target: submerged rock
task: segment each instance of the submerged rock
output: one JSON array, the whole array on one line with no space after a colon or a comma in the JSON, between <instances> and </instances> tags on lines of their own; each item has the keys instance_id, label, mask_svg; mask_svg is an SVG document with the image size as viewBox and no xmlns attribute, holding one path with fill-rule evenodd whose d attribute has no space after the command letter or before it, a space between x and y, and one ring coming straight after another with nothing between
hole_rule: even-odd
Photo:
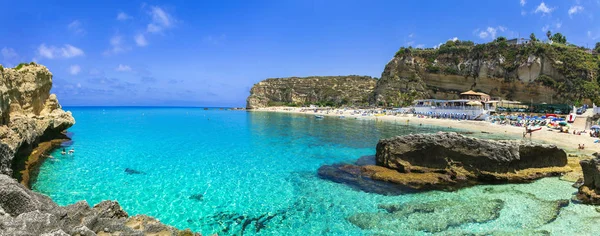
<instances>
[{"instance_id":1,"label":"submerged rock","mask_svg":"<svg viewBox=\"0 0 600 236\"><path fill-rule=\"evenodd\" d=\"M194 194L192 195L188 198L194 200L199 201L203 201L204 199L204 198L203 194Z\"/></svg>"},{"instance_id":2,"label":"submerged rock","mask_svg":"<svg viewBox=\"0 0 600 236\"><path fill-rule=\"evenodd\" d=\"M553 145L539 144L521 141L496 141L468 137L455 133L447 133L441 132L436 134L422 134L410 135L380 140L377 146L376 165L368 165L360 166L348 164L328 165L321 167L318 173L321 178L332 180L336 182L345 183L367 192L388 193L406 192L408 190L452 190L481 183L518 183L527 182L547 176L557 176L571 171L565 151ZM389 184L380 184L384 182Z\"/></svg>"},{"instance_id":3,"label":"submerged rock","mask_svg":"<svg viewBox=\"0 0 600 236\"><path fill-rule=\"evenodd\" d=\"M381 205L377 207L386 211L384 212L368 213L360 213L352 215L348 219L351 223L363 229L368 229L377 231L396 232L400 232L404 230L419 231L424 231L430 233L440 232L452 227L456 227L464 224L473 223L482 223L494 220L498 218L504 205L504 201L497 199L482 199L484 198L470 201L460 201L444 200L420 203L393 204Z\"/></svg>"},{"instance_id":4,"label":"submerged rock","mask_svg":"<svg viewBox=\"0 0 600 236\"><path fill-rule=\"evenodd\" d=\"M125 170L125 174L126 173L130 175L137 174L145 174L145 172L139 171L134 169L126 168Z\"/></svg>"},{"instance_id":5,"label":"submerged rock","mask_svg":"<svg viewBox=\"0 0 600 236\"><path fill-rule=\"evenodd\" d=\"M33 192L6 175L0 175L0 235L22 236L39 235L165 235L201 235L187 230L180 230L163 224L151 217L142 215L129 217L116 201L104 201L91 208L85 200L65 207L59 206L46 196Z\"/></svg>"}]
</instances>

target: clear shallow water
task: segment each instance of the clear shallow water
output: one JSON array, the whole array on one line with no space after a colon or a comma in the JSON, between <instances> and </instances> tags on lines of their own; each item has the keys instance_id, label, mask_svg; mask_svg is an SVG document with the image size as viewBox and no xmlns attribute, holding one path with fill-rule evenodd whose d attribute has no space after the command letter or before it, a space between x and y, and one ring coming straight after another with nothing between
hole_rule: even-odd
<instances>
[{"instance_id":1,"label":"clear shallow water","mask_svg":"<svg viewBox=\"0 0 600 236\"><path fill-rule=\"evenodd\" d=\"M66 205L84 199L92 205L104 200L117 200L130 215L147 214L179 228L189 228L203 233L238 234L243 230L244 234L279 235L301 235L328 234L332 235L415 234L441 233L445 234L505 232L514 233L530 233L541 230L556 234L589 234L600 231L600 224L594 224L600 217L593 207L571 204L552 220L555 211L551 210L555 200L570 199L575 190L570 184L551 177L531 184L494 186L479 186L450 193L434 192L397 196L385 196L356 191L346 186L317 178L316 171L321 165L342 162L352 162L363 155L374 155L377 139L410 133L437 132L444 128L417 126L406 126L404 122L392 123L363 120L328 118L316 121L312 116L257 112L210 110L206 111L199 108L68 108L76 118L77 124L71 128L76 152L73 156L63 156L57 151L53 154L58 160L45 162L32 189L48 195L59 204ZM401 203L416 207L423 203L435 204L436 212L429 214L412 214L390 217L378 205ZM482 223L468 219L472 212L488 204L497 203L500 199L503 207L481 214L493 218ZM359 227L348 220L360 213L374 213L360 219L374 219L376 223ZM133 169L144 174L127 174L125 168ZM428 227L416 227L412 222L425 222ZM445 209L456 204L459 211Z\"/></svg>"}]
</instances>

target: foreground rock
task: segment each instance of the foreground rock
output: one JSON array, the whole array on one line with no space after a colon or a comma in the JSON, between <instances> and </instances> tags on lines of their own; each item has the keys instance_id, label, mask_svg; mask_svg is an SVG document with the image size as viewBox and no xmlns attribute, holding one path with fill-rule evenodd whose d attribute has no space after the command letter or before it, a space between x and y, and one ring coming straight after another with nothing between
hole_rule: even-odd
<instances>
[{"instance_id":1,"label":"foreground rock","mask_svg":"<svg viewBox=\"0 0 600 236\"><path fill-rule=\"evenodd\" d=\"M377 146L376 165L355 165L345 164L324 166L319 169L319 175L323 178L348 184L364 191L386 194L395 194L417 190L452 190L481 183L522 183L549 176L556 176L572 171L572 167L568 165L567 155L564 151L553 145L538 144L522 141L501 141L487 140L467 137L456 133L445 133L441 132L436 134L422 134L410 135L380 140ZM394 187L390 188L391 183Z\"/></svg>"},{"instance_id":2,"label":"foreground rock","mask_svg":"<svg viewBox=\"0 0 600 236\"><path fill-rule=\"evenodd\" d=\"M576 198L580 200L585 204L600 205L600 153L594 153L594 158L586 160L581 160L580 164L582 168L584 178L583 183L579 188L578 195L577 193Z\"/></svg>"},{"instance_id":3,"label":"foreground rock","mask_svg":"<svg viewBox=\"0 0 600 236\"><path fill-rule=\"evenodd\" d=\"M154 218L142 215L130 217L121 208L117 202L109 201L104 201L91 208L85 200L65 207L59 206L46 196L33 192L6 175L0 175L0 235L20 236L41 235L155 235L165 236L170 235L200 235L187 230L182 231L163 224Z\"/></svg>"},{"instance_id":4,"label":"foreground rock","mask_svg":"<svg viewBox=\"0 0 600 236\"><path fill-rule=\"evenodd\" d=\"M24 169L29 156L39 143L65 137L62 132L73 125L75 121L70 112L63 112L55 94L49 94L52 86L52 75L46 67L32 63L30 64L22 64L15 68L3 68L0 64L0 174L12 175L21 180L20 171ZM13 170L17 170L15 174Z\"/></svg>"}]
</instances>

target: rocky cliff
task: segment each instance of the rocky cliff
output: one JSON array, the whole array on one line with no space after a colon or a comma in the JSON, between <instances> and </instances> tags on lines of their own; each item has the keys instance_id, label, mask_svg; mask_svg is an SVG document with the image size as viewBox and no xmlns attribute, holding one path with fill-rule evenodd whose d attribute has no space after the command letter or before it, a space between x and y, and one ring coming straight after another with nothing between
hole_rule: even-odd
<instances>
[{"instance_id":1,"label":"rocky cliff","mask_svg":"<svg viewBox=\"0 0 600 236\"><path fill-rule=\"evenodd\" d=\"M510 45L503 41L475 45L471 42L449 41L436 49L401 48L385 67L379 80L359 76L337 77L321 77L268 79L253 86L247 103L249 108L263 107L277 105L295 105L324 104L338 106L347 104L362 105L368 100L369 105L386 106L407 106L415 99L427 98L446 99L457 99L460 93L469 90L487 93L494 97L525 102L544 103L569 103L594 101L600 104L600 83L598 79L600 60L597 55L593 55L578 47L571 45L536 43L520 45Z\"/></svg>"},{"instance_id":2,"label":"rocky cliff","mask_svg":"<svg viewBox=\"0 0 600 236\"><path fill-rule=\"evenodd\" d=\"M40 142L48 141L63 137L62 132L73 125L75 121L70 112L63 112L55 94L49 94L52 86L52 75L46 67L33 63L29 64L21 64L14 68L3 68L0 64L0 174L13 175L20 178L18 171L23 170L28 157Z\"/></svg>"},{"instance_id":3,"label":"rocky cliff","mask_svg":"<svg viewBox=\"0 0 600 236\"><path fill-rule=\"evenodd\" d=\"M316 104L335 106L346 105L368 105L371 96L376 84L377 80L367 76L317 76L300 78L298 77L268 79L255 84L250 91L251 95L247 98L247 108L250 109L271 106L298 106Z\"/></svg>"},{"instance_id":4,"label":"rocky cliff","mask_svg":"<svg viewBox=\"0 0 600 236\"><path fill-rule=\"evenodd\" d=\"M374 93L374 102L379 105L399 104L405 105L418 98L457 99L461 92L472 90L483 92L495 97L526 102L569 103L586 99L595 99L598 95L598 57L587 53L582 48L557 44L552 45L541 43L536 43L521 45L509 45L505 42L500 41L476 45L468 42L450 41L436 49L416 49L402 48L386 66Z\"/></svg>"}]
</instances>

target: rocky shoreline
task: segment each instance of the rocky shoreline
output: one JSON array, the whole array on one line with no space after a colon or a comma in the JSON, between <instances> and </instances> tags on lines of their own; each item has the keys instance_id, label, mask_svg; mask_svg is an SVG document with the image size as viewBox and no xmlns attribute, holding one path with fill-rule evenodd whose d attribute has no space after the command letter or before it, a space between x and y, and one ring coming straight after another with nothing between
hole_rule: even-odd
<instances>
[{"instance_id":1,"label":"rocky shoreline","mask_svg":"<svg viewBox=\"0 0 600 236\"><path fill-rule=\"evenodd\" d=\"M35 181L39 172L39 168L48 157L49 153L59 147L65 142L70 141L70 139L66 136L63 138L59 138L39 143L36 148L35 147L28 157L24 164L24 168L19 172L21 181L19 182L27 188L31 189L31 185L36 182Z\"/></svg>"},{"instance_id":2,"label":"rocky shoreline","mask_svg":"<svg viewBox=\"0 0 600 236\"><path fill-rule=\"evenodd\" d=\"M179 230L173 227L165 225L156 219L143 215L139 215L131 217L114 201L103 201L93 207L83 200L74 204L63 207L57 205L47 196L33 192L6 175L0 175L0 235L20 236L41 235L52 236L75 235L85 236L92 235L114 236L121 235L149 235L164 236L168 235L187 236L199 236L200 234L194 233L189 230Z\"/></svg>"}]
</instances>

